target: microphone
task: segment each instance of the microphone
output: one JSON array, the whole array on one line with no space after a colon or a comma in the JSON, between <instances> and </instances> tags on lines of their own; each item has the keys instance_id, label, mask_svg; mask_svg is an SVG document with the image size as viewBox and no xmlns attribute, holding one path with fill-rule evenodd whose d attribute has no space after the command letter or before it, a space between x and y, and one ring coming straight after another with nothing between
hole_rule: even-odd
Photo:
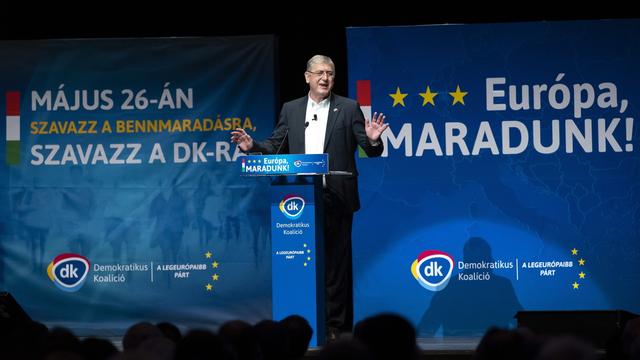
<instances>
[{"instance_id":1,"label":"microphone","mask_svg":"<svg viewBox=\"0 0 640 360\"><path fill-rule=\"evenodd\" d=\"M313 117L314 118L311 120L316 121L318 120L317 115L318 114L314 114Z\"/></svg>"},{"instance_id":2,"label":"microphone","mask_svg":"<svg viewBox=\"0 0 640 360\"><path fill-rule=\"evenodd\" d=\"M284 143L287 138L289 130L288 127L287 129L281 143L278 148L275 154L276 155L278 155L280 152Z\"/></svg>"}]
</instances>

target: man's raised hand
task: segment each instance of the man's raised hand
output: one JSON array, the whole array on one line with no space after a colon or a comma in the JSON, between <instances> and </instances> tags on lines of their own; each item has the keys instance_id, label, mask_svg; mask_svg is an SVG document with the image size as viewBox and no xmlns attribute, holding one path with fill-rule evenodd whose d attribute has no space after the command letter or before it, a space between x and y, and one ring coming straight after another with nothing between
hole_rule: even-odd
<instances>
[{"instance_id":1,"label":"man's raised hand","mask_svg":"<svg viewBox=\"0 0 640 360\"><path fill-rule=\"evenodd\" d=\"M381 135L390 125L384 122L385 118L384 114L375 112L374 113L371 121L365 121L365 129L368 139L374 142L377 142Z\"/></svg>"},{"instance_id":2,"label":"man's raised hand","mask_svg":"<svg viewBox=\"0 0 640 360\"><path fill-rule=\"evenodd\" d=\"M239 146L242 151L246 152L250 150L253 146L253 140L250 135L246 133L243 129L237 128L231 132L231 141Z\"/></svg>"}]
</instances>

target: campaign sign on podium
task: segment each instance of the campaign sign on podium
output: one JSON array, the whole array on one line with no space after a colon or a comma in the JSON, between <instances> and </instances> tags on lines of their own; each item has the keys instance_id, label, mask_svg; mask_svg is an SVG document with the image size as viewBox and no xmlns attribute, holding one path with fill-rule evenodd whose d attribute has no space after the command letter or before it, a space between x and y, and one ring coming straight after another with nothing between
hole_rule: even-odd
<instances>
[{"instance_id":1,"label":"campaign sign on podium","mask_svg":"<svg viewBox=\"0 0 640 360\"><path fill-rule=\"evenodd\" d=\"M241 169L242 175L250 176L303 175L312 175L327 174L329 169L328 158L328 154L284 154L280 155L250 155L241 157Z\"/></svg>"},{"instance_id":2,"label":"campaign sign on podium","mask_svg":"<svg viewBox=\"0 0 640 360\"><path fill-rule=\"evenodd\" d=\"M277 321L294 314L304 317L314 330L310 346L318 346L324 343L324 322L325 318L324 293L324 261L322 181L322 174L328 173L328 154L288 154L286 155L252 155L243 157L241 161L242 175L257 176L273 176L270 195L272 255L272 301L273 319Z\"/></svg>"}]
</instances>

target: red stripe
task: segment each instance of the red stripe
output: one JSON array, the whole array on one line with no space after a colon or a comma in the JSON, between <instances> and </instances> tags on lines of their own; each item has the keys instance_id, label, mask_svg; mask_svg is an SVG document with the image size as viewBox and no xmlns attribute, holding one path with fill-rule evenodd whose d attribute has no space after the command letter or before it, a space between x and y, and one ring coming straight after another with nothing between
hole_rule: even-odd
<instances>
[{"instance_id":1,"label":"red stripe","mask_svg":"<svg viewBox=\"0 0 640 360\"><path fill-rule=\"evenodd\" d=\"M371 80L357 80L357 99L358 103L362 106L371 106Z\"/></svg>"},{"instance_id":2,"label":"red stripe","mask_svg":"<svg viewBox=\"0 0 640 360\"><path fill-rule=\"evenodd\" d=\"M6 116L20 116L20 91L6 91Z\"/></svg>"}]
</instances>

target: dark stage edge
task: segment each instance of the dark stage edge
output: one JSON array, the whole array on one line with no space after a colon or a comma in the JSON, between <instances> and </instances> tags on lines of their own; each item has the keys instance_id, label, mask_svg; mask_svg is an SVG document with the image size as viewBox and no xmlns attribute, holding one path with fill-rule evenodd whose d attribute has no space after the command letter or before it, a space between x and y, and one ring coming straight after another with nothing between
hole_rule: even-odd
<instances>
[{"instance_id":1,"label":"dark stage edge","mask_svg":"<svg viewBox=\"0 0 640 360\"><path fill-rule=\"evenodd\" d=\"M450 337L448 338L418 338L417 343L420 349L420 355L419 359L440 360L472 360L474 351L482 337ZM317 347L309 349L304 358L305 359L313 359L317 358L321 348ZM606 359L606 353L602 350L597 350L597 359L602 360Z\"/></svg>"},{"instance_id":2,"label":"dark stage edge","mask_svg":"<svg viewBox=\"0 0 640 360\"><path fill-rule=\"evenodd\" d=\"M472 359L474 350L481 339L480 337L451 337L449 338L418 338L417 343L420 349L420 359L450 360ZM317 357L321 349L318 346L310 349L305 355L305 359L313 359Z\"/></svg>"}]
</instances>

